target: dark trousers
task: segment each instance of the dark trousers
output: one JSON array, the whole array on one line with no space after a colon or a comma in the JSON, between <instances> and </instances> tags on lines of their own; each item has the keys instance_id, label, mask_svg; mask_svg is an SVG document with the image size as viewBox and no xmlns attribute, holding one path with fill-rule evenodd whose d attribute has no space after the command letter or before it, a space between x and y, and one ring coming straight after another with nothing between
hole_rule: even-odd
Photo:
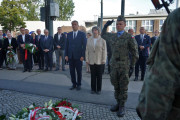
<instances>
[{"instance_id":1,"label":"dark trousers","mask_svg":"<svg viewBox=\"0 0 180 120\"><path fill-rule=\"evenodd\" d=\"M0 50L0 69L2 67L3 63L3 59L2 50Z\"/></svg>"},{"instance_id":2,"label":"dark trousers","mask_svg":"<svg viewBox=\"0 0 180 120\"><path fill-rule=\"evenodd\" d=\"M39 69L44 69L44 52L42 51L38 51L40 52L36 52L38 53L37 56L39 67Z\"/></svg>"},{"instance_id":3,"label":"dark trousers","mask_svg":"<svg viewBox=\"0 0 180 120\"><path fill-rule=\"evenodd\" d=\"M32 55L28 50L27 53L27 60L25 60L25 50L21 50L21 59L23 62L24 70L31 70L32 68Z\"/></svg>"},{"instance_id":4,"label":"dark trousers","mask_svg":"<svg viewBox=\"0 0 180 120\"><path fill-rule=\"evenodd\" d=\"M48 52L45 53L44 51L45 64L47 70L49 67L51 71L52 70L53 60L52 55L52 51L50 51Z\"/></svg>"},{"instance_id":5,"label":"dark trousers","mask_svg":"<svg viewBox=\"0 0 180 120\"><path fill-rule=\"evenodd\" d=\"M69 59L69 65L71 77L71 80L74 87L79 86L81 86L82 72L82 61L79 60L81 59L75 59L71 58L73 59ZM77 74L77 82L76 79L76 72Z\"/></svg>"},{"instance_id":6,"label":"dark trousers","mask_svg":"<svg viewBox=\"0 0 180 120\"><path fill-rule=\"evenodd\" d=\"M97 91L101 91L102 85L102 69L103 65L98 65L94 64L96 65L90 65L91 75L91 90L97 92Z\"/></svg>"},{"instance_id":7,"label":"dark trousers","mask_svg":"<svg viewBox=\"0 0 180 120\"><path fill-rule=\"evenodd\" d=\"M2 49L1 52L2 50L2 63L1 61L2 67L4 62L5 62L6 67L7 65L6 52L6 50Z\"/></svg>"},{"instance_id":8,"label":"dark trousers","mask_svg":"<svg viewBox=\"0 0 180 120\"><path fill-rule=\"evenodd\" d=\"M146 62L148 58L148 56L142 56L140 53L139 58L140 59L136 62L135 69L135 77L138 77L139 73L139 67L140 65L141 73L141 78L145 78L144 77L146 69Z\"/></svg>"},{"instance_id":9,"label":"dark trousers","mask_svg":"<svg viewBox=\"0 0 180 120\"><path fill-rule=\"evenodd\" d=\"M108 72L109 74L111 70L110 69L110 60L112 55L110 54L108 54Z\"/></svg>"},{"instance_id":10,"label":"dark trousers","mask_svg":"<svg viewBox=\"0 0 180 120\"><path fill-rule=\"evenodd\" d=\"M38 63L38 57L39 53L37 52L36 51L33 55L34 64L37 63Z\"/></svg>"}]
</instances>

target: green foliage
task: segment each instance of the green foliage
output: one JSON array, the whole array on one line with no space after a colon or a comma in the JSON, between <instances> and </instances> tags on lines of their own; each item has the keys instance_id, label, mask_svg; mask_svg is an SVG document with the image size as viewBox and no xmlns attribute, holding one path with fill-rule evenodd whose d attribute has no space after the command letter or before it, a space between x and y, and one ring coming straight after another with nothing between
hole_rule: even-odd
<instances>
[{"instance_id":1,"label":"green foliage","mask_svg":"<svg viewBox=\"0 0 180 120\"><path fill-rule=\"evenodd\" d=\"M24 21L24 17L26 13L26 11L22 8L24 8L27 2L27 0L4 0L1 2L0 11L1 11L0 14L0 22L2 27L3 25L3 29L7 29L11 31L14 30L18 29L20 27L25 27L25 23L22 21Z\"/></svg>"},{"instance_id":2,"label":"green foliage","mask_svg":"<svg viewBox=\"0 0 180 120\"><path fill-rule=\"evenodd\" d=\"M73 0L55 0L55 2L59 4L59 18L56 19L60 20L65 21L67 20L70 20L71 18L74 14L74 8L75 8Z\"/></svg>"},{"instance_id":3,"label":"green foliage","mask_svg":"<svg viewBox=\"0 0 180 120\"><path fill-rule=\"evenodd\" d=\"M41 5L41 0L28 0L26 7L26 20L31 21L39 21L39 17L40 13L39 14L39 9Z\"/></svg>"}]
</instances>

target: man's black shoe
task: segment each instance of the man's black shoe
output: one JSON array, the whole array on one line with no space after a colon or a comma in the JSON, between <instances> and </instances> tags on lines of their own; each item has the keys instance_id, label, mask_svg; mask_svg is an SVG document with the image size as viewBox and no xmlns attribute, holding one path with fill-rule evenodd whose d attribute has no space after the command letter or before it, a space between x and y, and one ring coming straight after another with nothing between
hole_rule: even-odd
<instances>
[{"instance_id":1,"label":"man's black shoe","mask_svg":"<svg viewBox=\"0 0 180 120\"><path fill-rule=\"evenodd\" d=\"M28 70L24 69L23 72L26 72Z\"/></svg>"},{"instance_id":2,"label":"man's black shoe","mask_svg":"<svg viewBox=\"0 0 180 120\"><path fill-rule=\"evenodd\" d=\"M56 67L55 71L59 71L58 67L57 69Z\"/></svg>"},{"instance_id":3,"label":"man's black shoe","mask_svg":"<svg viewBox=\"0 0 180 120\"><path fill-rule=\"evenodd\" d=\"M77 89L78 91L81 90L81 86L77 86Z\"/></svg>"},{"instance_id":4,"label":"man's black shoe","mask_svg":"<svg viewBox=\"0 0 180 120\"><path fill-rule=\"evenodd\" d=\"M28 70L28 72L31 72L31 70Z\"/></svg>"},{"instance_id":5,"label":"man's black shoe","mask_svg":"<svg viewBox=\"0 0 180 120\"><path fill-rule=\"evenodd\" d=\"M119 104L117 104L113 106L109 109L113 112L117 112L119 109Z\"/></svg>"},{"instance_id":6,"label":"man's black shoe","mask_svg":"<svg viewBox=\"0 0 180 120\"><path fill-rule=\"evenodd\" d=\"M142 76L141 81L144 81L144 77L143 78Z\"/></svg>"},{"instance_id":7,"label":"man's black shoe","mask_svg":"<svg viewBox=\"0 0 180 120\"><path fill-rule=\"evenodd\" d=\"M64 69L62 69L62 71L67 71Z\"/></svg>"},{"instance_id":8,"label":"man's black shoe","mask_svg":"<svg viewBox=\"0 0 180 120\"><path fill-rule=\"evenodd\" d=\"M119 106L119 111L117 111L117 116L119 117L123 117L125 115L125 111L124 107Z\"/></svg>"},{"instance_id":9,"label":"man's black shoe","mask_svg":"<svg viewBox=\"0 0 180 120\"><path fill-rule=\"evenodd\" d=\"M101 93L101 91L97 91L97 94L100 95Z\"/></svg>"},{"instance_id":10,"label":"man's black shoe","mask_svg":"<svg viewBox=\"0 0 180 120\"><path fill-rule=\"evenodd\" d=\"M73 86L69 89L72 90L73 90L77 87L75 86Z\"/></svg>"},{"instance_id":11,"label":"man's black shoe","mask_svg":"<svg viewBox=\"0 0 180 120\"><path fill-rule=\"evenodd\" d=\"M48 71L48 68L47 68L43 71Z\"/></svg>"},{"instance_id":12,"label":"man's black shoe","mask_svg":"<svg viewBox=\"0 0 180 120\"><path fill-rule=\"evenodd\" d=\"M95 94L95 91L91 91L91 94Z\"/></svg>"},{"instance_id":13,"label":"man's black shoe","mask_svg":"<svg viewBox=\"0 0 180 120\"><path fill-rule=\"evenodd\" d=\"M134 81L138 81L138 77L135 77Z\"/></svg>"}]
</instances>

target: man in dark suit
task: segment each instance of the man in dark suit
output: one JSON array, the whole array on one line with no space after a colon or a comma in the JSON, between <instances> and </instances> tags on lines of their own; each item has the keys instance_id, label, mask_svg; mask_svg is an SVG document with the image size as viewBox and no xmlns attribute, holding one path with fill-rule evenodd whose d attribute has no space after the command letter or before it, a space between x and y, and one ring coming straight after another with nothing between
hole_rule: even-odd
<instances>
[{"instance_id":1,"label":"man in dark suit","mask_svg":"<svg viewBox=\"0 0 180 120\"><path fill-rule=\"evenodd\" d=\"M159 33L159 31L157 29L154 33L154 35L151 39L151 49L153 45L158 37Z\"/></svg>"},{"instance_id":2,"label":"man in dark suit","mask_svg":"<svg viewBox=\"0 0 180 120\"><path fill-rule=\"evenodd\" d=\"M58 31L54 36L54 45L56 57L56 71L58 71L60 66L60 55L62 59L62 71L65 71L65 59L64 52L65 46L66 36L65 36L63 32L62 34L62 28L60 27L58 27Z\"/></svg>"},{"instance_id":3,"label":"man in dark suit","mask_svg":"<svg viewBox=\"0 0 180 120\"><path fill-rule=\"evenodd\" d=\"M51 72L52 71L53 57L52 59L53 51L53 41L54 41L52 36L49 35L49 31L46 29L45 28L44 33L45 35L41 37L41 39L40 44L42 49L44 53L45 61L45 68L46 66L45 71L49 71L48 70L49 67Z\"/></svg>"},{"instance_id":4,"label":"man in dark suit","mask_svg":"<svg viewBox=\"0 0 180 120\"><path fill-rule=\"evenodd\" d=\"M69 89L71 90L75 89L77 86L77 90L80 90L81 88L82 71L82 63L85 57L86 42L87 42L86 36L84 32L79 31L78 28L79 28L78 21L72 21L72 27L73 31L69 33L68 32L67 38L65 50L65 59L70 62L69 63L71 78L72 84L73 84L71 88ZM76 78L76 73L77 71L77 81ZM75 71L76 69L76 72Z\"/></svg>"},{"instance_id":5,"label":"man in dark suit","mask_svg":"<svg viewBox=\"0 0 180 120\"><path fill-rule=\"evenodd\" d=\"M141 69L141 78L142 82L144 79L146 68L146 62L148 58L149 54L149 50L151 43L150 37L149 36L145 34L145 30L144 27L141 27L140 30L140 35L135 36L135 38L137 42L138 45L139 59L136 64L135 69L135 77L134 81L137 81L138 80L139 70L139 65Z\"/></svg>"},{"instance_id":6,"label":"man in dark suit","mask_svg":"<svg viewBox=\"0 0 180 120\"><path fill-rule=\"evenodd\" d=\"M16 39L12 37L11 33L7 33L7 37L4 41L4 47L6 50L6 54L9 49L13 49L13 52L16 53L16 49L18 46Z\"/></svg>"},{"instance_id":7,"label":"man in dark suit","mask_svg":"<svg viewBox=\"0 0 180 120\"><path fill-rule=\"evenodd\" d=\"M2 53L3 49L3 33L1 29L0 32L0 70L2 70L3 60L3 51Z\"/></svg>"},{"instance_id":8,"label":"man in dark suit","mask_svg":"<svg viewBox=\"0 0 180 120\"><path fill-rule=\"evenodd\" d=\"M31 38L31 36L26 34L25 33L25 28L23 27L20 28L21 33L22 34L18 36L17 39L18 44L20 49L21 58L23 62L24 68L23 72L26 72L28 70L30 73L32 68L31 62L32 64L31 60L32 62L32 55L29 51L25 49L25 44L29 44L32 43Z\"/></svg>"},{"instance_id":9,"label":"man in dark suit","mask_svg":"<svg viewBox=\"0 0 180 120\"><path fill-rule=\"evenodd\" d=\"M36 45L38 49L38 51L36 53L38 61L39 67L38 71L39 70L44 70L44 52L41 47L40 44L42 41L41 39L43 35L41 34L41 30L40 29L37 29L36 33L37 32L36 38L37 42L36 40Z\"/></svg>"}]
</instances>

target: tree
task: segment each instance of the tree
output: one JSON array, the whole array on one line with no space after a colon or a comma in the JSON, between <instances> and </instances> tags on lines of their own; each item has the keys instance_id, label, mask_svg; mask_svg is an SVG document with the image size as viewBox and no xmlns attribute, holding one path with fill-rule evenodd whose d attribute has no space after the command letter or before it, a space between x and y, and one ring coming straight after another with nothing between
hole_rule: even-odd
<instances>
[{"instance_id":1,"label":"tree","mask_svg":"<svg viewBox=\"0 0 180 120\"><path fill-rule=\"evenodd\" d=\"M59 18L56 19L60 20L65 21L67 20L70 20L71 18L74 14L74 8L75 8L73 0L55 0L55 3L56 1L59 5Z\"/></svg>"},{"instance_id":2,"label":"tree","mask_svg":"<svg viewBox=\"0 0 180 120\"><path fill-rule=\"evenodd\" d=\"M24 17L26 13L26 11L22 8L24 8L27 2L27 0L4 0L1 2L0 11L1 11L0 14L0 22L2 27L3 25L3 29L7 29L11 31L15 30L21 27L25 27Z\"/></svg>"},{"instance_id":3,"label":"tree","mask_svg":"<svg viewBox=\"0 0 180 120\"><path fill-rule=\"evenodd\" d=\"M38 21L39 19L39 14L40 16L39 9L41 4L41 0L28 0L26 8L26 20L31 21Z\"/></svg>"}]
</instances>

